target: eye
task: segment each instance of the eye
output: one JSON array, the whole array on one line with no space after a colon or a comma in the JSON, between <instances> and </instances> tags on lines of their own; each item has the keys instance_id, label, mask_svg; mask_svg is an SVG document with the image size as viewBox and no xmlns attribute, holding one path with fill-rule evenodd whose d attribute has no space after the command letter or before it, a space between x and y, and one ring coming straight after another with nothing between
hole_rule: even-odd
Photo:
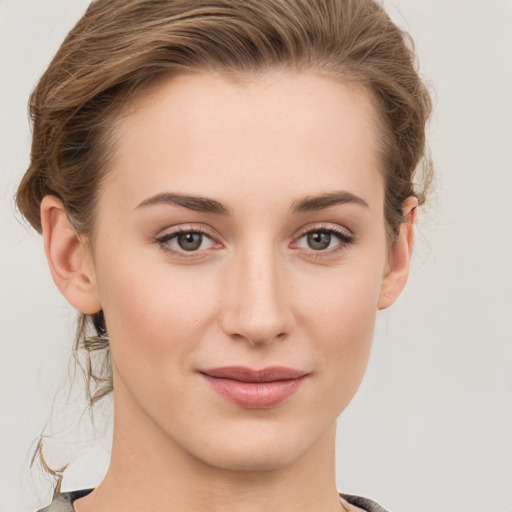
<instances>
[{"instance_id":1,"label":"eye","mask_svg":"<svg viewBox=\"0 0 512 512\"><path fill-rule=\"evenodd\" d=\"M180 248L186 251L194 251L200 249L206 239L206 237L202 233L191 232L187 233L183 233L175 236L169 240L176 239L176 242L179 247Z\"/></svg>"},{"instance_id":2,"label":"eye","mask_svg":"<svg viewBox=\"0 0 512 512\"><path fill-rule=\"evenodd\" d=\"M339 229L331 227L322 227L316 229L310 230L300 236L295 244L299 247L317 252L334 252L341 249L354 242L354 236Z\"/></svg>"},{"instance_id":3,"label":"eye","mask_svg":"<svg viewBox=\"0 0 512 512\"><path fill-rule=\"evenodd\" d=\"M327 249L330 245L333 237L331 233L318 231L316 232L311 232L305 235L306 240L309 247L314 250L322 250Z\"/></svg>"},{"instance_id":4,"label":"eye","mask_svg":"<svg viewBox=\"0 0 512 512\"><path fill-rule=\"evenodd\" d=\"M190 256L202 251L205 251L215 246L216 244L210 235L203 231L195 229L186 230L181 227L179 230L169 233L157 238L156 241L165 251L181 256L186 256L186 253L191 253Z\"/></svg>"}]
</instances>

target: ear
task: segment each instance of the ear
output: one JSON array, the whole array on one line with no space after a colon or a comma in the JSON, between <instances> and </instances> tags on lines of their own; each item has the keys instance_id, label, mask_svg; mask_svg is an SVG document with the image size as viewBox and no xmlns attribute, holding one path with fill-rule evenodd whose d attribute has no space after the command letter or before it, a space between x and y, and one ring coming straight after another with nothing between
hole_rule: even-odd
<instances>
[{"instance_id":1,"label":"ear","mask_svg":"<svg viewBox=\"0 0 512 512\"><path fill-rule=\"evenodd\" d=\"M97 312L102 308L97 289L93 261L89 248L85 244L83 238L78 235L73 228L68 218L61 200L54 196L48 195L41 200L41 218L45 251L47 259L54 282L70 304L83 313L90 314Z\"/></svg>"},{"instance_id":2,"label":"ear","mask_svg":"<svg viewBox=\"0 0 512 512\"><path fill-rule=\"evenodd\" d=\"M404 288L408 278L411 259L414 241L414 233L417 214L418 200L414 197L409 197L404 203L403 207L404 217L404 222L400 225L398 237L396 241L390 249L386 272L383 279L378 304L378 310L385 309L394 303Z\"/></svg>"}]
</instances>

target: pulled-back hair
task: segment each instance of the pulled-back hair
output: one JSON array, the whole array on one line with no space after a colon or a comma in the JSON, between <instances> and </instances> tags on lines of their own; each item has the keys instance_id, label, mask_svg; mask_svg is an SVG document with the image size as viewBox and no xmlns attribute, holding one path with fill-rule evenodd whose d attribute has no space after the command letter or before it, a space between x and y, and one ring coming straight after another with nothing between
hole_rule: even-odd
<instances>
[{"instance_id":1,"label":"pulled-back hair","mask_svg":"<svg viewBox=\"0 0 512 512\"><path fill-rule=\"evenodd\" d=\"M429 94L418 74L412 40L394 24L381 6L370 0L95 0L67 36L30 97L30 114L33 121L33 134L30 165L18 189L17 202L20 211L37 231L41 232L40 204L43 197L50 194L60 199L77 234L93 237L99 187L108 171L113 139L113 122L128 100L164 75L214 71L236 80L243 80L276 68L314 71L344 82L359 85L370 93L378 115L380 154L385 181L385 219L389 238L392 244L403 219L402 206L407 197L416 196L421 205L431 176L431 161L425 154L425 126L432 107ZM88 400L91 405L113 389L105 321L101 312L95 315L80 315L73 354L84 348L88 358L86 366ZM97 369L91 364L90 353L105 349L103 362ZM58 480L55 493L59 490L63 472L57 471ZM37 452L42 457L41 444Z\"/></svg>"}]
</instances>

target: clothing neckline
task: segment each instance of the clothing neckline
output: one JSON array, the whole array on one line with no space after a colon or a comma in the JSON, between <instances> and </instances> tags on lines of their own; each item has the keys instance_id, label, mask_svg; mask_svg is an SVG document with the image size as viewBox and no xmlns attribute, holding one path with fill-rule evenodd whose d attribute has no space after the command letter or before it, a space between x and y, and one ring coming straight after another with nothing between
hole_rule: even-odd
<instances>
[{"instance_id":1,"label":"clothing neckline","mask_svg":"<svg viewBox=\"0 0 512 512\"><path fill-rule=\"evenodd\" d=\"M342 498L350 504L360 508L367 512L387 512L384 508L374 501L364 497L347 494L339 493ZM95 489L93 488L64 492L59 494L59 497L69 500L71 512L76 512L74 505L74 501L91 493ZM51 512L51 508L50 510L47 512Z\"/></svg>"}]
</instances>

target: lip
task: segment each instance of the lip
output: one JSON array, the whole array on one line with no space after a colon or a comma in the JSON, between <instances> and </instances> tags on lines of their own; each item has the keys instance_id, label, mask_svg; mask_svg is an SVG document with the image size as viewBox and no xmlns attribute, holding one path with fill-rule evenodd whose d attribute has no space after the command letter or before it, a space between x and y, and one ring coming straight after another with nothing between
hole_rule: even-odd
<instances>
[{"instance_id":1,"label":"lip","mask_svg":"<svg viewBox=\"0 0 512 512\"><path fill-rule=\"evenodd\" d=\"M253 369L241 366L230 366L203 370L199 372L216 393L239 406L250 409L262 409L274 407L280 404L297 392L301 384L309 374L303 371L279 366L274 366L261 369Z\"/></svg>"}]
</instances>

